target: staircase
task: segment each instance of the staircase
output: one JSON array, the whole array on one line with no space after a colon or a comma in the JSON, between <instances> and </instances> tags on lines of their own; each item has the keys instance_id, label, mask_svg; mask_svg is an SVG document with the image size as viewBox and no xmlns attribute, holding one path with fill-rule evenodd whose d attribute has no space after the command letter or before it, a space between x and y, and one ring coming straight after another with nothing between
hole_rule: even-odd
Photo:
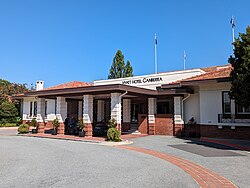
<instances>
[{"instance_id":1,"label":"staircase","mask_svg":"<svg viewBox=\"0 0 250 188\"><path fill-rule=\"evenodd\" d=\"M131 126L129 131L128 129L128 133L133 134L141 134L138 130L138 125L136 124L132 124L129 126Z\"/></svg>"}]
</instances>

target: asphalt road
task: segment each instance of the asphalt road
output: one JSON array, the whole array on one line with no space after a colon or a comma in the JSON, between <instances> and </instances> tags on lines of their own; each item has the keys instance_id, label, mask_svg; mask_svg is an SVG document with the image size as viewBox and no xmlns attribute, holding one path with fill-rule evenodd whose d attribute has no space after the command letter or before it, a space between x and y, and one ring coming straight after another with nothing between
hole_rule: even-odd
<instances>
[{"instance_id":1,"label":"asphalt road","mask_svg":"<svg viewBox=\"0 0 250 188\"><path fill-rule=\"evenodd\" d=\"M86 143L69 141L37 138L32 138L16 136L5 136L1 133L0 140L0 188L11 187L72 187L85 187L89 188L96 187L106 187L110 188L119 187L144 187L172 187L179 188L198 187L194 180L186 173L177 167L163 160L145 154L113 147Z\"/></svg>"},{"instance_id":2,"label":"asphalt road","mask_svg":"<svg viewBox=\"0 0 250 188\"><path fill-rule=\"evenodd\" d=\"M160 136L148 136L137 139L134 139L134 143L132 146L150 149L166 153L186 159L202 166L215 172L231 181L239 187L242 188L250 188L250 152L244 151L239 150L228 147L215 144L210 144L206 143L175 138L176 137Z\"/></svg>"}]
</instances>

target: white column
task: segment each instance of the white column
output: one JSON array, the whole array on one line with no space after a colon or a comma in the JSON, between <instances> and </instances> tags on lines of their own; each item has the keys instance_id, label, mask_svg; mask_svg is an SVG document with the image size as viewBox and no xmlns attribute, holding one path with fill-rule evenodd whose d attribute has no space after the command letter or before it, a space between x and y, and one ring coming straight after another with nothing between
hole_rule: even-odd
<instances>
[{"instance_id":1,"label":"white column","mask_svg":"<svg viewBox=\"0 0 250 188\"><path fill-rule=\"evenodd\" d=\"M181 116L182 112L182 98L184 97L181 97L177 96L179 97L174 97L174 120L175 124L184 124L182 114Z\"/></svg>"},{"instance_id":2,"label":"white column","mask_svg":"<svg viewBox=\"0 0 250 188\"><path fill-rule=\"evenodd\" d=\"M129 99L123 99L123 122L126 123L130 123L131 113L131 100Z\"/></svg>"},{"instance_id":3,"label":"white column","mask_svg":"<svg viewBox=\"0 0 250 188\"><path fill-rule=\"evenodd\" d=\"M111 93L111 120L113 117L116 121L118 125L121 125L121 99L120 95L122 94L118 93Z\"/></svg>"},{"instance_id":4,"label":"white column","mask_svg":"<svg viewBox=\"0 0 250 188\"><path fill-rule=\"evenodd\" d=\"M97 121L100 122L104 119L104 101L102 100L98 100L97 103Z\"/></svg>"},{"instance_id":5,"label":"white column","mask_svg":"<svg viewBox=\"0 0 250 188\"><path fill-rule=\"evenodd\" d=\"M37 101L37 122L44 122L45 118L45 99L43 98L38 98Z\"/></svg>"},{"instance_id":6,"label":"white column","mask_svg":"<svg viewBox=\"0 0 250 188\"><path fill-rule=\"evenodd\" d=\"M60 123L64 122L65 118L66 120L67 114L67 104L65 98L66 97L57 97L57 113L56 115Z\"/></svg>"},{"instance_id":7,"label":"white column","mask_svg":"<svg viewBox=\"0 0 250 188\"><path fill-rule=\"evenodd\" d=\"M83 122L86 123L92 123L93 121L93 96L91 95L84 95L83 98Z\"/></svg>"},{"instance_id":8,"label":"white column","mask_svg":"<svg viewBox=\"0 0 250 188\"><path fill-rule=\"evenodd\" d=\"M83 114L83 101L78 101L78 118L82 118Z\"/></svg>"},{"instance_id":9,"label":"white column","mask_svg":"<svg viewBox=\"0 0 250 188\"><path fill-rule=\"evenodd\" d=\"M150 125L151 123L154 124L155 122L155 115L157 112L156 113L157 109L156 111L157 107L157 99L155 98L148 98L148 121Z\"/></svg>"}]
</instances>

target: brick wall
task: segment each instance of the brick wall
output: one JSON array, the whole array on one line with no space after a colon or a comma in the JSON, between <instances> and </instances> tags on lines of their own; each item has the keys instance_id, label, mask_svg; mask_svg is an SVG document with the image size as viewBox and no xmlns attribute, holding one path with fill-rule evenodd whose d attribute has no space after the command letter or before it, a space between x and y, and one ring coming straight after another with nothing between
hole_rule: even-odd
<instances>
[{"instance_id":1,"label":"brick wall","mask_svg":"<svg viewBox=\"0 0 250 188\"><path fill-rule=\"evenodd\" d=\"M171 114L157 114L155 120L155 134L158 135L168 135L173 136L174 132L173 117L173 115Z\"/></svg>"},{"instance_id":2,"label":"brick wall","mask_svg":"<svg viewBox=\"0 0 250 188\"><path fill-rule=\"evenodd\" d=\"M148 121L147 114L138 114L138 128L139 132L141 132L143 134L148 134Z\"/></svg>"},{"instance_id":3,"label":"brick wall","mask_svg":"<svg viewBox=\"0 0 250 188\"><path fill-rule=\"evenodd\" d=\"M214 125L200 125L200 133L201 137L209 137L218 138L235 139L250 139L250 127L235 127L235 129L231 129L231 127L229 126L225 126L221 129L218 129L218 126Z\"/></svg>"}]
</instances>

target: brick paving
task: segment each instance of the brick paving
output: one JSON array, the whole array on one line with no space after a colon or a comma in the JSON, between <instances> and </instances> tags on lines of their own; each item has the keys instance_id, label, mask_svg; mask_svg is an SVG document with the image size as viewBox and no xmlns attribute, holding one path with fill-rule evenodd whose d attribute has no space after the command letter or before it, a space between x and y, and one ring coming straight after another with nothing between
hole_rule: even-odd
<instances>
[{"instance_id":1,"label":"brick paving","mask_svg":"<svg viewBox=\"0 0 250 188\"><path fill-rule=\"evenodd\" d=\"M231 147L237 149L241 150L250 151L250 147L249 146L245 146L233 143L232 143L229 141L222 140L218 140L210 138L209 138L203 137L205 138L200 138L200 141L208 142L213 143L219 144Z\"/></svg>"},{"instance_id":2,"label":"brick paving","mask_svg":"<svg viewBox=\"0 0 250 188\"><path fill-rule=\"evenodd\" d=\"M173 164L177 166L183 170L191 176L197 183L200 187L205 188L236 188L237 186L233 184L233 183L221 176L197 164L187 160L168 154L152 150L130 146L115 146L122 149L125 149L139 152L147 154L164 160Z\"/></svg>"}]
</instances>

